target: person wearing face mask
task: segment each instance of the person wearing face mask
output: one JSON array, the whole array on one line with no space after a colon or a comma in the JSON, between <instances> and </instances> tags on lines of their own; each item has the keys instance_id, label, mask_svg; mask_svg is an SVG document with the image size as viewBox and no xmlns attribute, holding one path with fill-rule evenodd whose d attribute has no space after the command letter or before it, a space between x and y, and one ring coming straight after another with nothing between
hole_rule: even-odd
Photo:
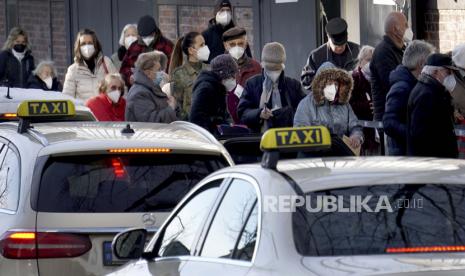
<instances>
[{"instance_id":1,"label":"person wearing face mask","mask_svg":"<svg viewBox=\"0 0 465 276\"><path fill-rule=\"evenodd\" d=\"M62 87L61 83L57 80L57 73L53 61L41 61L37 66L33 73L28 80L27 88L36 89L41 89L45 91L62 91Z\"/></svg>"},{"instance_id":2,"label":"person wearing face mask","mask_svg":"<svg viewBox=\"0 0 465 276\"><path fill-rule=\"evenodd\" d=\"M34 62L34 58L29 47L29 42L27 33L23 29L16 27L11 29L11 30L0 54L0 86L4 86L24 88L27 88L27 82L35 67Z\"/></svg>"},{"instance_id":3,"label":"person wearing face mask","mask_svg":"<svg viewBox=\"0 0 465 276\"><path fill-rule=\"evenodd\" d=\"M111 57L111 59L117 70L118 71L120 70L122 61L127 51L132 44L134 42L138 40L138 36L137 25L135 24L126 24L123 29L119 40L119 44L120 46L117 50Z\"/></svg>"},{"instance_id":4,"label":"person wearing face mask","mask_svg":"<svg viewBox=\"0 0 465 276\"><path fill-rule=\"evenodd\" d=\"M204 63L208 60L210 53L208 46L205 43L203 36L197 32L190 32L178 39L173 51L171 58L170 76L172 83L170 89L172 95L176 98L180 113L178 116L181 120L187 120L191 109L193 88L194 83L202 70L206 69L206 64Z\"/></svg>"},{"instance_id":5,"label":"person wearing face mask","mask_svg":"<svg viewBox=\"0 0 465 276\"><path fill-rule=\"evenodd\" d=\"M237 112L239 119L245 124L255 133L262 133L268 129L280 127L292 127L294 115L298 104L305 96L299 81L285 76L284 69L284 64L286 60L286 54L284 46L277 42L272 42L265 45L262 51L262 64L263 70L262 74L253 77L247 81L238 105Z\"/></svg>"},{"instance_id":6,"label":"person wearing face mask","mask_svg":"<svg viewBox=\"0 0 465 276\"><path fill-rule=\"evenodd\" d=\"M340 69L329 63L325 63L319 68L315 77L312 83L311 92L300 102L295 115L294 122L294 127L313 126L317 126L322 125L327 127L332 135L335 135L341 138L345 136L349 137L350 146L357 148L363 144L364 138L362 127L358 124L358 120L349 103L349 101L353 87L353 80L350 74L344 70Z\"/></svg>"},{"instance_id":7,"label":"person wearing face mask","mask_svg":"<svg viewBox=\"0 0 465 276\"><path fill-rule=\"evenodd\" d=\"M230 113L235 124L239 124L240 120L237 114L237 107L244 87L247 80L256 75L260 75L262 70L260 64L255 60L247 55L244 50L248 47L246 30L238 27L234 27L224 33L223 36L224 45L226 50L234 59L238 65L238 73L236 74L236 78L238 85L234 90L228 92L227 100L229 113Z\"/></svg>"},{"instance_id":8,"label":"person wearing face mask","mask_svg":"<svg viewBox=\"0 0 465 276\"><path fill-rule=\"evenodd\" d=\"M369 69L369 65L371 61L374 49L374 47L368 46L363 46L360 50L359 54L357 58L358 61L354 70L352 73L352 77L354 81L354 87L352 91L350 100L349 102L356 116L360 120L373 121L373 111L371 87L370 80L371 82L371 73ZM375 130L370 128L365 128L363 131L365 139L361 149L361 155L379 155L379 145L375 139Z\"/></svg>"},{"instance_id":9,"label":"person wearing face mask","mask_svg":"<svg viewBox=\"0 0 465 276\"><path fill-rule=\"evenodd\" d=\"M103 55L101 45L97 37L95 32L89 29L85 29L78 32L74 47L74 63L68 67L63 87L63 93L84 102L98 94L98 88L99 84L107 74L115 73L117 72L110 58Z\"/></svg>"},{"instance_id":10,"label":"person wearing face mask","mask_svg":"<svg viewBox=\"0 0 465 276\"><path fill-rule=\"evenodd\" d=\"M347 22L341 18L334 18L329 20L325 28L328 39L328 42L322 45L318 48L312 51L309 56L306 64L302 71L301 80L305 89L309 90L316 72L321 65L326 62L330 62L339 68L349 71L354 70L356 63L356 59L359 53L360 46L354 42L348 41Z\"/></svg>"},{"instance_id":11,"label":"person wearing face mask","mask_svg":"<svg viewBox=\"0 0 465 276\"><path fill-rule=\"evenodd\" d=\"M406 16L400 12L391 12L384 21L384 30L385 34L382 41L376 46L370 66L370 70L372 75L372 89L374 113L374 121L382 121L385 110L386 97L390 87L389 77L391 72L399 65L401 64L403 55L405 48L405 43L410 42L413 38L413 34L408 24ZM382 130L378 130L380 135L381 149L381 154L385 154L384 147L384 134Z\"/></svg>"},{"instance_id":12,"label":"person wearing face mask","mask_svg":"<svg viewBox=\"0 0 465 276\"><path fill-rule=\"evenodd\" d=\"M135 63L140 54L150 52L155 50L163 52L168 57L168 63L166 67L167 72L169 68L169 61L173 48L173 43L163 35L161 31L158 27L153 16L145 15L140 18L137 25L139 36L138 40L130 45L122 61L120 73L125 81L127 87L130 87L134 81L133 72Z\"/></svg>"},{"instance_id":13,"label":"person wearing face mask","mask_svg":"<svg viewBox=\"0 0 465 276\"><path fill-rule=\"evenodd\" d=\"M164 123L170 123L177 120L176 113L176 100L173 96L165 94L161 89L160 86L153 83L157 77L157 73L163 68L162 62L168 58L164 53L155 50L151 52L140 54L135 64L134 77L134 84L129 90L126 101L125 121Z\"/></svg>"},{"instance_id":14,"label":"person wearing face mask","mask_svg":"<svg viewBox=\"0 0 465 276\"><path fill-rule=\"evenodd\" d=\"M219 135L218 126L231 123L231 119L226 106L226 98L227 92L232 90L237 86L235 76L238 70L237 65L233 58L228 54L224 54L216 57L211 63L211 71L203 70L198 77L194 84L193 91L191 112L189 115L189 121L206 129L211 133L215 135Z\"/></svg>"},{"instance_id":15,"label":"person wearing face mask","mask_svg":"<svg viewBox=\"0 0 465 276\"><path fill-rule=\"evenodd\" d=\"M455 117L458 123L465 124L465 63L465 43L456 46L451 53L451 55L454 65L460 70L454 71L454 75L457 82L455 89L451 92L454 108L455 106Z\"/></svg>"},{"instance_id":16,"label":"person wearing face mask","mask_svg":"<svg viewBox=\"0 0 465 276\"><path fill-rule=\"evenodd\" d=\"M209 48L211 52L207 63L210 63L212 59L220 55L225 53L225 48L223 42L223 33L236 26L235 25L233 20L232 11L233 8L229 0L218 0L216 4L214 14L216 16L209 21L209 26L202 34L205 40L206 44ZM245 49L246 54L250 57L252 56L250 49L248 46Z\"/></svg>"},{"instance_id":17,"label":"person wearing face mask","mask_svg":"<svg viewBox=\"0 0 465 276\"><path fill-rule=\"evenodd\" d=\"M99 86L99 95L94 97L90 99L86 102L86 106L90 109L97 119L99 121L124 121L125 117L125 113L126 101L123 97L125 89L124 81L118 72L113 74L108 74L104 79Z\"/></svg>"},{"instance_id":18,"label":"person wearing face mask","mask_svg":"<svg viewBox=\"0 0 465 276\"><path fill-rule=\"evenodd\" d=\"M451 57L444 54L432 54L428 58L417 83L411 93L409 98L407 112L407 154L410 156L420 156L446 158L458 158L458 146L456 136L454 130L454 110L452 103L451 91L453 91L456 85L455 77L452 71L458 70L453 64Z\"/></svg>"},{"instance_id":19,"label":"person wearing face mask","mask_svg":"<svg viewBox=\"0 0 465 276\"><path fill-rule=\"evenodd\" d=\"M386 108L383 119L383 124L386 135L387 149L388 154L392 156L405 156L407 153L407 143L406 139L407 131L407 109L409 97L411 92L415 86L428 56L435 52L435 47L425 41L413 40L406 49L402 60L402 64L397 67L390 75L390 79L391 87L387 95L386 104Z\"/></svg>"}]
</instances>

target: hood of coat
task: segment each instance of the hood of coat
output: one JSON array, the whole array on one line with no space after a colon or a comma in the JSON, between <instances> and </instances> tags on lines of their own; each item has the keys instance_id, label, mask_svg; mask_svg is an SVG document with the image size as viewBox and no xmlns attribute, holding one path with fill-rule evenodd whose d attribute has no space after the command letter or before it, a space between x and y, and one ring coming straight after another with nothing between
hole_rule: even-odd
<instances>
[{"instance_id":1,"label":"hood of coat","mask_svg":"<svg viewBox=\"0 0 465 276\"><path fill-rule=\"evenodd\" d=\"M155 93L155 95L159 96L160 97L167 97L167 95L163 92L159 86L155 85L153 81L147 77L144 72L137 68L136 69L135 67L133 77L134 75L134 84L137 84L145 87Z\"/></svg>"},{"instance_id":2,"label":"hood of coat","mask_svg":"<svg viewBox=\"0 0 465 276\"><path fill-rule=\"evenodd\" d=\"M338 95L337 94L339 104L345 104L349 102L352 90L354 85L352 76L344 70L337 68L329 68L331 69L326 69L317 74L312 83L311 88L314 99L316 103L320 104L324 104L325 100L324 93L324 89L326 85L332 82L336 82L345 84L349 89L339 90Z\"/></svg>"},{"instance_id":3,"label":"hood of coat","mask_svg":"<svg viewBox=\"0 0 465 276\"><path fill-rule=\"evenodd\" d=\"M196 81L198 83L207 82L211 83L215 85L221 85L221 80L218 75L211 71L206 70L202 70L198 76L198 77Z\"/></svg>"},{"instance_id":4,"label":"hood of coat","mask_svg":"<svg viewBox=\"0 0 465 276\"><path fill-rule=\"evenodd\" d=\"M391 86L395 83L402 81L407 82L409 85L414 86L417 81L415 77L408 68L402 65L399 65L395 70L390 73L390 77L389 78Z\"/></svg>"}]
</instances>

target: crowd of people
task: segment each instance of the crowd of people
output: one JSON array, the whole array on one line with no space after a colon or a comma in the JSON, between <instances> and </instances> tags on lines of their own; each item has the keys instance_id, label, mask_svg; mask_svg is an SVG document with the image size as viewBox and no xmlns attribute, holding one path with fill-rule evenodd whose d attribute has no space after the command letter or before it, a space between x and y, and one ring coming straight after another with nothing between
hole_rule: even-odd
<instances>
[{"instance_id":1,"label":"crowd of people","mask_svg":"<svg viewBox=\"0 0 465 276\"><path fill-rule=\"evenodd\" d=\"M348 40L347 22L341 18L332 18L325 26L328 41L310 53L299 81L285 75L286 49L280 42L271 42L264 45L259 62L252 57L245 29L235 25L232 15L232 6L229 0L219 0L216 5L214 16L205 32L188 32L174 43L164 36L153 17L148 15L140 18L137 24L128 24L122 30L118 49L110 58L104 55L96 33L89 29L81 30L77 35L74 46L74 63L69 66L62 86L58 80L53 61L42 61L36 67L26 31L20 28L13 28L0 54L0 81L10 87L33 88L58 91L85 102L100 121L131 121L168 123L178 120L190 121L217 135L228 133L262 133L268 129L278 127L325 125L332 134L345 140L351 148L360 148L363 155L379 154L448 157L458 157L457 139L454 132L454 125L465 123L465 45L458 45L452 52L441 54L429 43L413 39L413 33L404 14L399 12L391 12L385 20L383 40L375 47L359 45ZM359 120L383 122L384 128L362 128Z\"/></svg>"}]
</instances>

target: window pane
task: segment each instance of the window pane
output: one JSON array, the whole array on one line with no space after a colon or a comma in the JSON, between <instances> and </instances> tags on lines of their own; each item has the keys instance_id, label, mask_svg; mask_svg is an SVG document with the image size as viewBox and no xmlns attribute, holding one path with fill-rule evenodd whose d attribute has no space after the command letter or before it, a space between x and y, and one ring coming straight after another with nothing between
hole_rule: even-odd
<instances>
[{"instance_id":1,"label":"window pane","mask_svg":"<svg viewBox=\"0 0 465 276\"><path fill-rule=\"evenodd\" d=\"M234 253L233 259L245 260L246 261L251 261L253 256L254 251L257 237L258 219L258 206L256 202L245 227L242 233L236 249Z\"/></svg>"},{"instance_id":2,"label":"window pane","mask_svg":"<svg viewBox=\"0 0 465 276\"><path fill-rule=\"evenodd\" d=\"M38 211L48 212L77 213L89 213L98 212L103 213L132 212L167 212L172 210L176 205L198 182L211 173L226 166L223 157L204 155L170 154L166 155L104 155L53 157L48 161L42 174L38 206Z\"/></svg>"},{"instance_id":3,"label":"window pane","mask_svg":"<svg viewBox=\"0 0 465 276\"><path fill-rule=\"evenodd\" d=\"M0 208L10 210L16 210L17 208L19 196L20 174L19 176L19 158L13 150L9 149L6 153L4 161L2 166L0 170Z\"/></svg>"},{"instance_id":4,"label":"window pane","mask_svg":"<svg viewBox=\"0 0 465 276\"><path fill-rule=\"evenodd\" d=\"M246 222L251 209L253 206L257 198L253 185L243 180L235 179L231 184L220 205L207 235L202 251L201 256L219 258L231 258L236 242L238 239L241 231Z\"/></svg>"},{"instance_id":5,"label":"window pane","mask_svg":"<svg viewBox=\"0 0 465 276\"><path fill-rule=\"evenodd\" d=\"M158 254L160 257L192 255L193 253L194 240L202 225L201 225L211 208L214 201L217 197L222 180L217 180L205 186L192 197L181 209L178 213L165 228L160 248Z\"/></svg>"},{"instance_id":6,"label":"window pane","mask_svg":"<svg viewBox=\"0 0 465 276\"><path fill-rule=\"evenodd\" d=\"M294 242L298 252L305 256L328 256L382 254L391 253L395 251L402 253L421 248L455 246L463 246L465 242L465 185L414 184L393 184L391 185L376 185L334 189L308 193L305 198L307 206L299 207L293 214L293 222ZM337 209L346 207L346 211L325 211L319 208L323 205L323 196L334 196L337 200ZM369 199L365 205L359 204L363 199Z\"/></svg>"}]
</instances>

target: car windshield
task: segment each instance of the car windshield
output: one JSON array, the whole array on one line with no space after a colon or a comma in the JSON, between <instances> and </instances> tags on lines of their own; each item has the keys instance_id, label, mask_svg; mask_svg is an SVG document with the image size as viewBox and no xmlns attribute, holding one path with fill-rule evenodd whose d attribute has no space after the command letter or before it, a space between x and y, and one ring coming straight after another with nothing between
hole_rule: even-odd
<instances>
[{"instance_id":1,"label":"car windshield","mask_svg":"<svg viewBox=\"0 0 465 276\"><path fill-rule=\"evenodd\" d=\"M146 155L98 155L50 157L43 170L40 185L37 207L37 211L50 212L77 212L81 213L96 212L137 212L170 211L194 185L209 174L228 165L225 159L219 156L192 154Z\"/></svg>"},{"instance_id":2,"label":"car windshield","mask_svg":"<svg viewBox=\"0 0 465 276\"><path fill-rule=\"evenodd\" d=\"M304 256L327 256L377 254L408 253L465 251L465 185L411 184L392 184L330 189L304 194L305 206L298 206L292 214L294 240L297 251Z\"/></svg>"}]
</instances>

